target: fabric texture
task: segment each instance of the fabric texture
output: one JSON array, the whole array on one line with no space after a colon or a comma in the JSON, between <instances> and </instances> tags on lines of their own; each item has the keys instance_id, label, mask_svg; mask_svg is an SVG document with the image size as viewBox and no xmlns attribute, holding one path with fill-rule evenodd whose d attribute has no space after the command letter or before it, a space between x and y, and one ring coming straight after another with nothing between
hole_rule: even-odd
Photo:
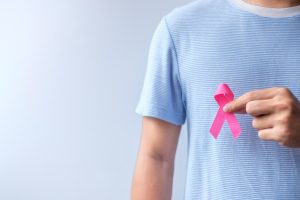
<instances>
[{"instance_id":1,"label":"fabric texture","mask_svg":"<svg viewBox=\"0 0 300 200\"><path fill-rule=\"evenodd\" d=\"M188 136L188 153L187 174L185 188L185 200L204 200L208 199L217 200L263 199L274 200L300 200L300 148L289 148L272 141L262 141L257 134L257 130L252 127L252 117L248 115L237 114L236 117L241 127L242 131L238 139L234 140L229 127L225 122L216 141L212 136L209 130L219 107L213 97L219 83L228 83L236 98L249 91L277 86L288 87L300 100L300 11L296 8L291 7L284 10L268 9L260 6L260 14L250 3L246 6L239 6L242 0L198 0L181 7L176 8L162 17L154 33L150 47L146 73L143 88L135 112L143 116L150 116L164 120L177 125L182 125L186 123Z\"/></svg>"}]
</instances>

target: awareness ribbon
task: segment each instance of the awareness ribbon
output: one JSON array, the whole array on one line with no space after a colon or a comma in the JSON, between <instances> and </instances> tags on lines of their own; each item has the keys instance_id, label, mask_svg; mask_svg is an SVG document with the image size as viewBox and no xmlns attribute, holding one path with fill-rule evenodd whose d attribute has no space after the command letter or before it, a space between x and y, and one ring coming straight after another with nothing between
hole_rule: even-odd
<instances>
[{"instance_id":1,"label":"awareness ribbon","mask_svg":"<svg viewBox=\"0 0 300 200\"><path fill-rule=\"evenodd\" d=\"M234 99L234 97L233 93L227 84L220 84L218 87L214 97L219 106L219 108L215 118L210 129L210 132L212 136L213 136L216 140L225 120L227 120L228 123L232 133L234 139L237 139L241 132L241 129L237 120L233 113L227 113L223 111L223 107L228 103Z\"/></svg>"}]
</instances>

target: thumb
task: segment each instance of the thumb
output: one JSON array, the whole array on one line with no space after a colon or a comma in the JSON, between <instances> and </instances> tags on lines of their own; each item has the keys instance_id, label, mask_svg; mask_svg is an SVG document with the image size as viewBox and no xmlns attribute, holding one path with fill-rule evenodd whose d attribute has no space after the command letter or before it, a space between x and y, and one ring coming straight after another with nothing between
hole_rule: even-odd
<instances>
[{"instance_id":1,"label":"thumb","mask_svg":"<svg viewBox=\"0 0 300 200\"><path fill-rule=\"evenodd\" d=\"M234 108L234 101L228 103L223 107L223 111L226 112L233 112Z\"/></svg>"},{"instance_id":2,"label":"thumb","mask_svg":"<svg viewBox=\"0 0 300 200\"><path fill-rule=\"evenodd\" d=\"M236 100L234 100L228 103L223 107L223 111L226 112L233 113L246 114L246 106L243 102L238 99Z\"/></svg>"}]
</instances>

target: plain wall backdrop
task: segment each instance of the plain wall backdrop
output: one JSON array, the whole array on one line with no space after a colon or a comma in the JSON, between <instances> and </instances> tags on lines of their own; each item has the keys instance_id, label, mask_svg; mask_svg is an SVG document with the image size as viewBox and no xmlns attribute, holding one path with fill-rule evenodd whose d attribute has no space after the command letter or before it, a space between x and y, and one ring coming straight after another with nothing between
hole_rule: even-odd
<instances>
[{"instance_id":1,"label":"plain wall backdrop","mask_svg":"<svg viewBox=\"0 0 300 200\"><path fill-rule=\"evenodd\" d=\"M30 0L0 0L0 200L123 200L130 199L131 182L141 133L141 117L134 112L140 94L145 73L148 50L152 35L161 17L176 7L186 4L188 0L155 0L149 1L129 0ZM176 158L173 199L183 199L186 167L186 126L183 126Z\"/></svg>"}]
</instances>

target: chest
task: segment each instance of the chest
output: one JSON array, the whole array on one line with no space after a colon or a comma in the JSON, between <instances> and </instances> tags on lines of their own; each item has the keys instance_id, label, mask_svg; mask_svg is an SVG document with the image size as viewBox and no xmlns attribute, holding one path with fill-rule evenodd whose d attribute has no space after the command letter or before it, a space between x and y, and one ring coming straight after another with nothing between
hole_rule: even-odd
<instances>
[{"instance_id":1,"label":"chest","mask_svg":"<svg viewBox=\"0 0 300 200\"><path fill-rule=\"evenodd\" d=\"M230 34L225 29L219 28L211 30L207 30L198 35L191 36L187 44L181 47L179 51L179 70L184 91L187 98L198 98L198 101L205 101L208 96L213 94L218 84L223 83L228 83L235 91L236 95L241 95L244 93L252 90L278 86L289 87L300 99L300 31L292 31L280 28L276 31L271 31L265 28L261 29L262 33L257 33L257 28L253 29L238 29ZM222 31L227 34L220 35Z\"/></svg>"}]
</instances>

